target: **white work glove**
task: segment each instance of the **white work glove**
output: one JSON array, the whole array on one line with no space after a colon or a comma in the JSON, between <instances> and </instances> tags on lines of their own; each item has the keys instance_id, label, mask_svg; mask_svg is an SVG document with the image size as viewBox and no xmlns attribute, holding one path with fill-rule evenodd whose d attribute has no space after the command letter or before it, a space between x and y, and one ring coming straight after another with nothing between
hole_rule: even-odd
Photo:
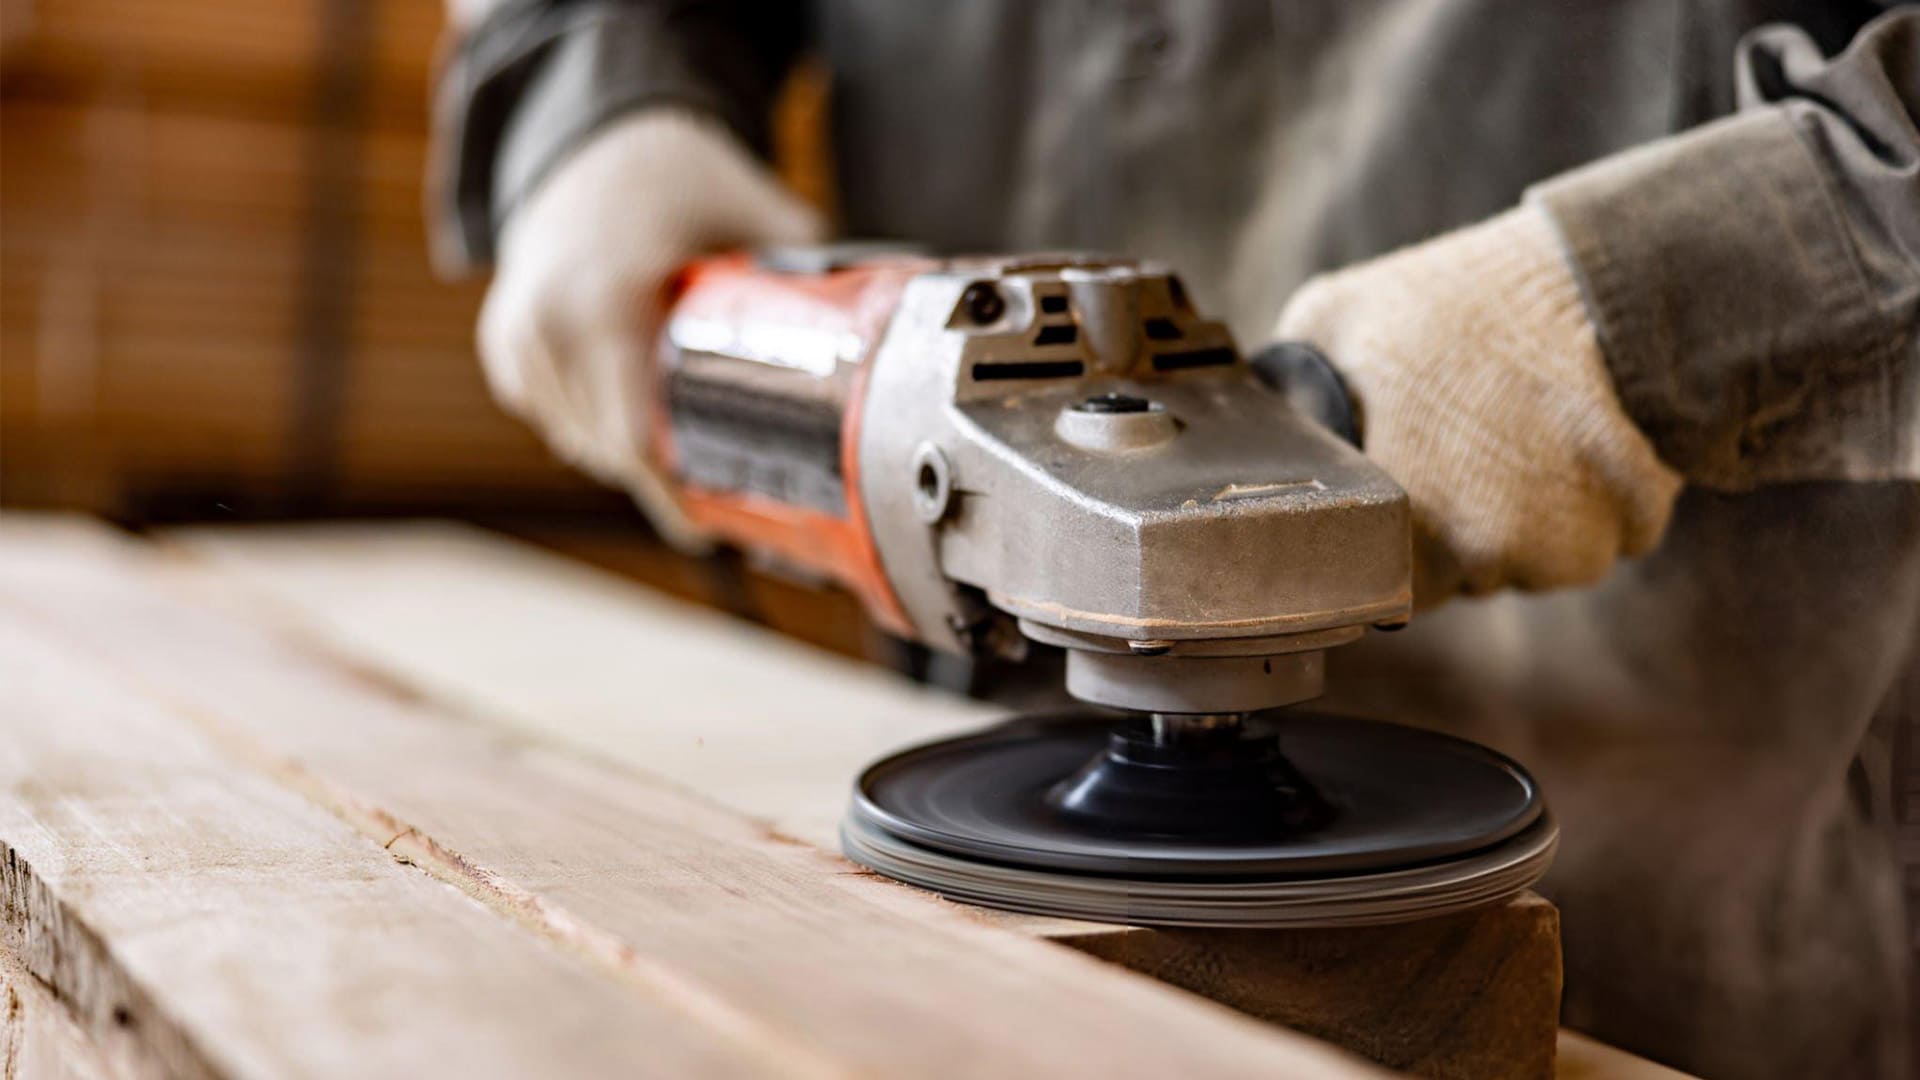
<instances>
[{"instance_id":1,"label":"white work glove","mask_svg":"<svg viewBox=\"0 0 1920 1080\"><path fill-rule=\"evenodd\" d=\"M655 107L615 121L554 168L509 216L499 240L496 272L480 316L477 341L489 386L501 405L535 425L558 455L601 480L629 491L665 538L684 548L697 549L705 542L679 510L646 454L651 355L661 325L661 291L673 272L696 257L725 249L816 241L824 232L819 216L787 192L729 131L685 109Z\"/></svg>"},{"instance_id":2,"label":"white work glove","mask_svg":"<svg viewBox=\"0 0 1920 1080\"><path fill-rule=\"evenodd\" d=\"M1643 554L1658 544L1682 482L1623 410L1553 224L1542 209L1529 205L1439 238L1309 282L1287 303L1275 336L1315 344L1342 374L1357 405L1365 451L1409 493L1414 526L1416 606L1430 607L1456 592L1483 594L1508 586L1536 590L1595 582L1620 558Z\"/></svg>"}]
</instances>

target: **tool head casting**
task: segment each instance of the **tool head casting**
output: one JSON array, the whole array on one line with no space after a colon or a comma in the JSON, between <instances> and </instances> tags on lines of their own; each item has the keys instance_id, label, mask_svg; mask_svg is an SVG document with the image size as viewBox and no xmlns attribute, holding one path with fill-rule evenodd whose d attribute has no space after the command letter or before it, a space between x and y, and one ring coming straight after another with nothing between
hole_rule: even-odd
<instances>
[{"instance_id":1,"label":"tool head casting","mask_svg":"<svg viewBox=\"0 0 1920 1080\"><path fill-rule=\"evenodd\" d=\"M1068 690L1082 700L1134 710L1185 713L1243 712L1305 700L1320 690L1322 649L1358 638L1367 625L1403 623L1411 603L1408 509L1404 492L1349 444L1284 405L1254 374L1222 325L1197 315L1176 278L1158 267L1125 261L1038 258L953 263L911 281L872 365L859 447L861 489L879 554L917 633L931 644L964 650L1005 635L1008 618L1026 637L1068 648Z\"/></svg>"}]
</instances>

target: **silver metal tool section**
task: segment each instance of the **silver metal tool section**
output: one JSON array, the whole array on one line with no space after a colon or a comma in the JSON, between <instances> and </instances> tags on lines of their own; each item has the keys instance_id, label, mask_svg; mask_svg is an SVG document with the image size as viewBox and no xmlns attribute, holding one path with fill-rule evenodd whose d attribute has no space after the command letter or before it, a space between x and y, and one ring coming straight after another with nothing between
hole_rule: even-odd
<instances>
[{"instance_id":1,"label":"silver metal tool section","mask_svg":"<svg viewBox=\"0 0 1920 1080\"><path fill-rule=\"evenodd\" d=\"M1321 695L1324 687L1324 652L1315 651L1266 656L1193 657L1185 656L1150 656L1072 649L1066 655L1066 689L1077 700L1120 708L1161 713L1221 713L1250 712L1298 703Z\"/></svg>"},{"instance_id":2,"label":"silver metal tool section","mask_svg":"<svg viewBox=\"0 0 1920 1080\"><path fill-rule=\"evenodd\" d=\"M1080 686L1108 703L1146 709L1215 711L1271 706L1310 692L1309 662L1288 665L1288 677L1235 661L1211 666L1223 689L1213 698L1168 699L1164 685L1193 675L1174 653L1133 653L1127 642L1269 639L1404 620L1410 607L1408 521L1405 494L1353 448L1289 409L1251 374L1222 325L1199 317L1169 274L1133 263L1063 257L954 263L912 281L869 372L859 451L862 496L885 569L916 629L930 645L966 651L1001 614L1088 638L1069 648L1129 652L1129 660L1079 660ZM931 453L944 463L943 499L931 500L921 485Z\"/></svg>"},{"instance_id":3,"label":"silver metal tool section","mask_svg":"<svg viewBox=\"0 0 1920 1080\"><path fill-rule=\"evenodd\" d=\"M1155 742L1166 744L1201 733L1241 728L1249 718L1242 712L1177 714L1153 713L1148 717Z\"/></svg>"},{"instance_id":4,"label":"silver metal tool section","mask_svg":"<svg viewBox=\"0 0 1920 1080\"><path fill-rule=\"evenodd\" d=\"M1021 633L1034 641L1070 649L1130 653L1143 656L1206 656L1210 657L1261 656L1320 650L1357 641L1365 634L1365 626L1353 624L1320 630L1266 637L1171 639L1146 637L1123 639L1074 631L1022 619L1017 625Z\"/></svg>"},{"instance_id":5,"label":"silver metal tool section","mask_svg":"<svg viewBox=\"0 0 1920 1080\"><path fill-rule=\"evenodd\" d=\"M1054 424L1055 433L1064 442L1081 450L1107 454L1123 454L1159 448L1178 434L1179 424L1162 404L1133 398L1144 408L1126 412L1087 408L1085 402L1076 402L1060 409Z\"/></svg>"}]
</instances>

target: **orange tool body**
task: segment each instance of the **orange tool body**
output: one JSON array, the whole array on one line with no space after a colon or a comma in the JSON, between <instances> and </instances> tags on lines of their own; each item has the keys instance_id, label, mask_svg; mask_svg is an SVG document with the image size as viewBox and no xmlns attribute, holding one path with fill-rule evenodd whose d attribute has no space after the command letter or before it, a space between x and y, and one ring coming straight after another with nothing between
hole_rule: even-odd
<instances>
[{"instance_id":1,"label":"orange tool body","mask_svg":"<svg viewBox=\"0 0 1920 1080\"><path fill-rule=\"evenodd\" d=\"M773 555L787 566L837 582L855 594L878 624L899 635L913 633L880 564L859 493L859 437L867 374L908 281L935 264L921 257L899 256L816 274L769 268L746 254L707 259L685 268L671 289L672 310L658 368L665 392L656 395L655 452L681 482L677 494L688 517L706 531L746 550ZM695 467L695 454L709 459Z\"/></svg>"}]
</instances>

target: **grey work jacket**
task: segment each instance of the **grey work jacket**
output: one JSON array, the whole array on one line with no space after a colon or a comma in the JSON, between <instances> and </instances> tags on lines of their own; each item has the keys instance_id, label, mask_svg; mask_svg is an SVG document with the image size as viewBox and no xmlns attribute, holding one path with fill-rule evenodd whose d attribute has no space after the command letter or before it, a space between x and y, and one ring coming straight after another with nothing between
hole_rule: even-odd
<instances>
[{"instance_id":1,"label":"grey work jacket","mask_svg":"<svg viewBox=\"0 0 1920 1080\"><path fill-rule=\"evenodd\" d=\"M1199 301L1256 344L1304 278L1537 199L1558 223L1625 407L1689 484L1662 548L1587 590L1453 603L1396 636L1334 652L1330 707L1452 729L1510 751L1537 771L1564 824L1563 851L1544 889L1564 911L1567 1022L1630 1048L1713 1076L1905 1076L1911 951L1893 839L1920 850L1919 774L1904 766L1920 730L1920 262L1920 13L1836 0L1273 0L1010 0L774 2L507 2L451 52L442 83L436 213L442 253L484 263L499 223L548 168L612 115L665 102L709 111L764 148L769 102L795 56L814 51L829 68L839 205L848 234L908 238L951 250L1087 247L1162 258L1180 269Z\"/></svg>"}]
</instances>

